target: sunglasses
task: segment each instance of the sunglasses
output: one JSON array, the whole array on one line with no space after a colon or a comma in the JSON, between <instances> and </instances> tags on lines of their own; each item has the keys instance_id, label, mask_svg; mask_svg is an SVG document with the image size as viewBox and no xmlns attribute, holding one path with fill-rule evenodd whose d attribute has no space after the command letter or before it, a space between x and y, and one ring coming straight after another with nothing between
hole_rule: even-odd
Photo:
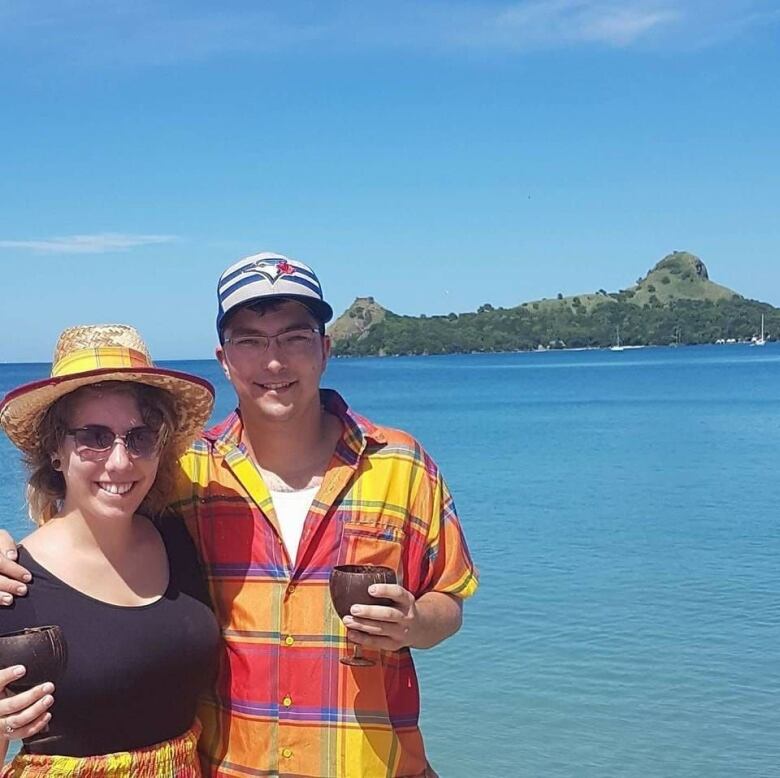
<instances>
[{"instance_id":1,"label":"sunglasses","mask_svg":"<svg viewBox=\"0 0 780 778\"><path fill-rule=\"evenodd\" d=\"M129 456L136 458L151 458L157 455L162 448L167 437L167 431L164 426L157 430L144 426L132 428L122 435L116 433L108 427L103 425L89 425L84 427L68 430L67 435L73 437L77 453L84 459L92 461L98 461L108 458L117 440L121 440Z\"/></svg>"}]
</instances>

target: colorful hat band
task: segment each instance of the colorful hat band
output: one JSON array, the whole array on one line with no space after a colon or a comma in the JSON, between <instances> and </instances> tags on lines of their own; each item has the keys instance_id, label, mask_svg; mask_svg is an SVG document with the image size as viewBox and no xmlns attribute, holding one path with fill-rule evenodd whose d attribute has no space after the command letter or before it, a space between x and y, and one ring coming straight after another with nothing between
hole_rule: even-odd
<instances>
[{"instance_id":1,"label":"colorful hat band","mask_svg":"<svg viewBox=\"0 0 780 778\"><path fill-rule=\"evenodd\" d=\"M125 347L115 346L100 346L72 351L52 366L51 377L59 377L108 368L118 369L147 368L152 367L147 355L142 352Z\"/></svg>"}]
</instances>

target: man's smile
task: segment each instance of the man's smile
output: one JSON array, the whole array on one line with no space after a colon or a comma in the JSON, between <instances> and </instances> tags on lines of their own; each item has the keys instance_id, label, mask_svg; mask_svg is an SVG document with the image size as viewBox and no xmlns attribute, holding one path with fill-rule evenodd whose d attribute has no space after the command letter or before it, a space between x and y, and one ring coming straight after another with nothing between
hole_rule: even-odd
<instances>
[{"instance_id":1,"label":"man's smile","mask_svg":"<svg viewBox=\"0 0 780 778\"><path fill-rule=\"evenodd\" d=\"M297 382L293 381L289 381L287 382L255 382L257 386L270 391L277 391L284 390L292 386Z\"/></svg>"}]
</instances>

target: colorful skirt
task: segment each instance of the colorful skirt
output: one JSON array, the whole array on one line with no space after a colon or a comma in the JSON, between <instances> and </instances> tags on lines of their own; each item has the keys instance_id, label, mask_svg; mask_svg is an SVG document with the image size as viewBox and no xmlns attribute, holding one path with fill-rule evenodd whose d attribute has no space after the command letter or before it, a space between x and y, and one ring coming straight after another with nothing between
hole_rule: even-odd
<instances>
[{"instance_id":1,"label":"colorful skirt","mask_svg":"<svg viewBox=\"0 0 780 778\"><path fill-rule=\"evenodd\" d=\"M174 739L140 749L90 757L55 756L20 753L0 771L0 778L202 778L197 749L197 742L201 727L197 722L189 731Z\"/></svg>"}]
</instances>

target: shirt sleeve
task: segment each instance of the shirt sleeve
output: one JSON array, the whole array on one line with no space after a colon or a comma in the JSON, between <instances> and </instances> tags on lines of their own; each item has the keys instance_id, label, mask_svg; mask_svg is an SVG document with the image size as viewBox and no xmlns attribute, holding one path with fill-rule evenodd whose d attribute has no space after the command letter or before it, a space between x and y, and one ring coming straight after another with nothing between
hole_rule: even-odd
<instances>
[{"instance_id":1,"label":"shirt sleeve","mask_svg":"<svg viewBox=\"0 0 780 778\"><path fill-rule=\"evenodd\" d=\"M418 488L412 492L413 496L410 513L410 530L411 536L408 548L406 576L407 588L418 597L430 591L444 592L464 599L474 594L478 586L478 572L474 564L449 490L435 463L423 451L422 464L422 474L418 482Z\"/></svg>"},{"instance_id":2,"label":"shirt sleeve","mask_svg":"<svg viewBox=\"0 0 780 778\"><path fill-rule=\"evenodd\" d=\"M183 521L197 549L202 549L197 522L197 504L200 498L200 483L204 477L202 473L206 463L205 458L191 448L180 459L174 473L170 502L162 512L160 516L161 520Z\"/></svg>"}]
</instances>

